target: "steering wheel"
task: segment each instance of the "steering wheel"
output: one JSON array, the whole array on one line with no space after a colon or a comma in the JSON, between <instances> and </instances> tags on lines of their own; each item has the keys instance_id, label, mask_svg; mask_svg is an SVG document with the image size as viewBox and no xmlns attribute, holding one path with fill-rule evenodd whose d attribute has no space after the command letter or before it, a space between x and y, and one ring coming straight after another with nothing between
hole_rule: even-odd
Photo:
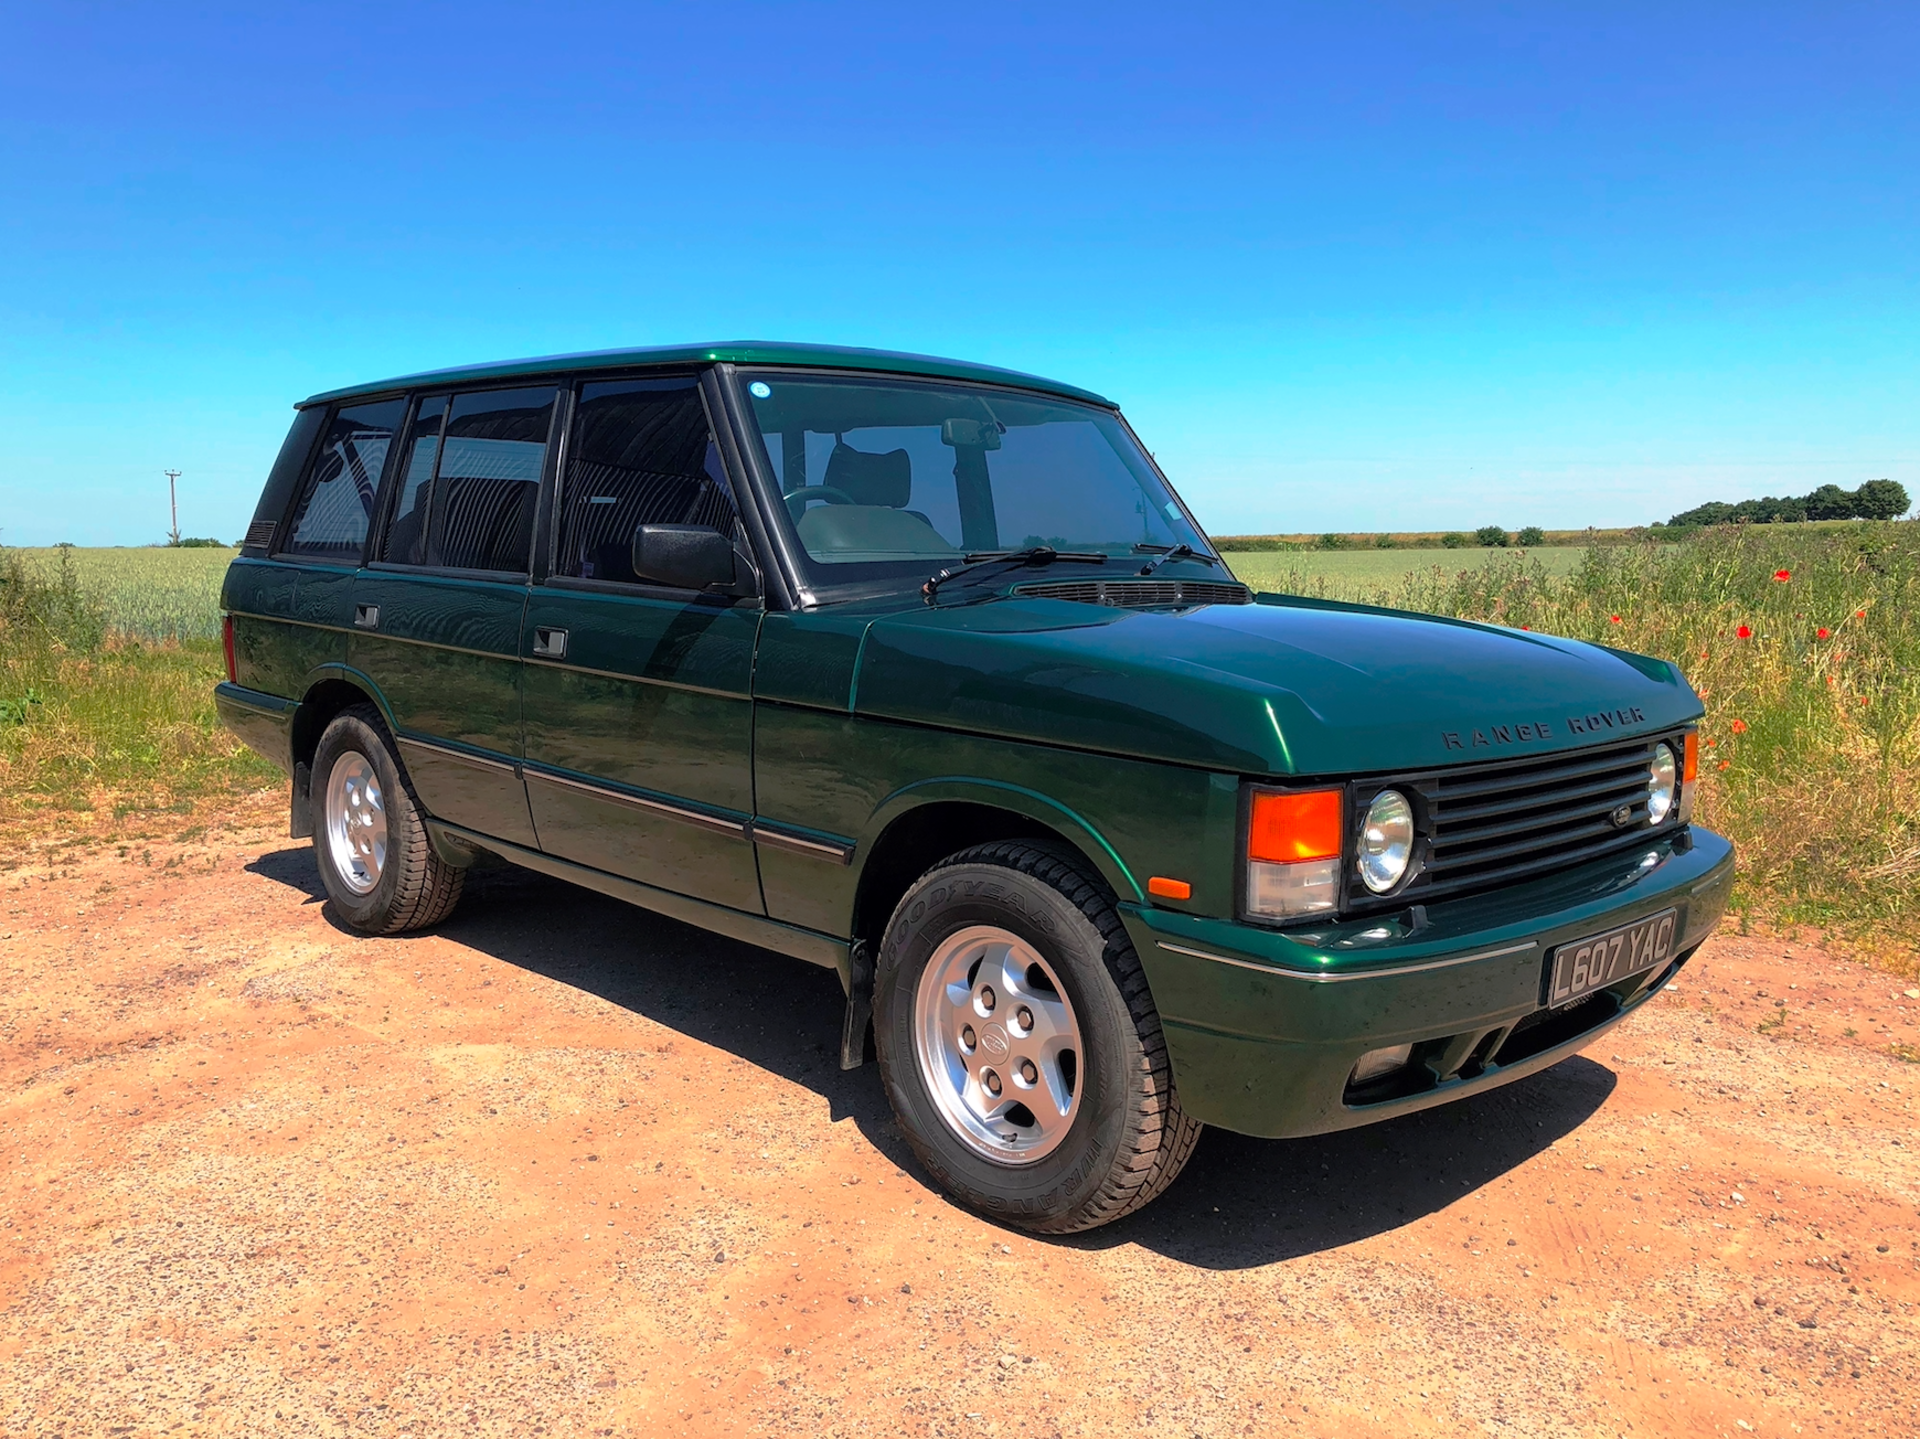
<instances>
[{"instance_id":1,"label":"steering wheel","mask_svg":"<svg viewBox=\"0 0 1920 1439\"><path fill-rule=\"evenodd\" d=\"M825 485L803 486L781 495L796 523L804 511L808 501L818 499L828 504L855 505L859 502L840 489Z\"/></svg>"}]
</instances>

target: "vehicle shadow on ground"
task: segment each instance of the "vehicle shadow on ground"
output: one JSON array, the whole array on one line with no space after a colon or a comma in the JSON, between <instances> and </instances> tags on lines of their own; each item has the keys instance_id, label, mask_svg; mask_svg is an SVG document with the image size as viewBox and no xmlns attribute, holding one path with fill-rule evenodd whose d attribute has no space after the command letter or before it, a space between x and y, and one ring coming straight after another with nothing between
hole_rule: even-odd
<instances>
[{"instance_id":1,"label":"vehicle shadow on ground","mask_svg":"<svg viewBox=\"0 0 1920 1439\"><path fill-rule=\"evenodd\" d=\"M1427 1112L1332 1135L1289 1141L1260 1140L1209 1129L1181 1178L1148 1208L1120 1223L1060 1243L1092 1251L1133 1243L1185 1264L1214 1269L1248 1268L1333 1249L1412 1223L1496 1180L1579 1127L1604 1103L1618 1082L1612 1070L1577 1056L1527 1080ZM875 1065L841 1072L837 1054L843 999L835 973L712 934L532 872L502 866L471 872L461 907L437 933L500 961L589 993L815 1091L828 1101L831 1121L849 1120L895 1165L924 1179L892 1120ZM310 850L302 846L262 855L247 870L324 902Z\"/></svg>"},{"instance_id":2,"label":"vehicle shadow on ground","mask_svg":"<svg viewBox=\"0 0 1920 1439\"><path fill-rule=\"evenodd\" d=\"M1130 1242L1194 1266L1216 1269L1251 1267L1333 1249L1413 1223L1496 1181L1579 1127L1604 1103L1618 1082L1610 1068L1577 1055L1538 1075L1439 1108L1340 1133L1295 1140L1260 1140L1209 1128L1181 1177L1156 1202L1127 1219L1069 1242L1093 1250Z\"/></svg>"}]
</instances>

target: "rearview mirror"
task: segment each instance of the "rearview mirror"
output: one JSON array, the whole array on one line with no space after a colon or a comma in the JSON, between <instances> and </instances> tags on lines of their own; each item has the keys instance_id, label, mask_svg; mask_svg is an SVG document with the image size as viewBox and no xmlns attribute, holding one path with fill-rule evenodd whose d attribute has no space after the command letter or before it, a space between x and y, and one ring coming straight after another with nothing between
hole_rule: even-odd
<instances>
[{"instance_id":1,"label":"rearview mirror","mask_svg":"<svg viewBox=\"0 0 1920 1439\"><path fill-rule=\"evenodd\" d=\"M642 524L636 529L632 544L631 566L638 580L675 588L698 590L731 584L735 577L734 550L727 537L708 527L682 525Z\"/></svg>"},{"instance_id":2,"label":"rearview mirror","mask_svg":"<svg viewBox=\"0 0 1920 1439\"><path fill-rule=\"evenodd\" d=\"M996 422L950 417L942 422L942 442L948 446L997 450L1001 448L1002 439L1000 427Z\"/></svg>"}]
</instances>

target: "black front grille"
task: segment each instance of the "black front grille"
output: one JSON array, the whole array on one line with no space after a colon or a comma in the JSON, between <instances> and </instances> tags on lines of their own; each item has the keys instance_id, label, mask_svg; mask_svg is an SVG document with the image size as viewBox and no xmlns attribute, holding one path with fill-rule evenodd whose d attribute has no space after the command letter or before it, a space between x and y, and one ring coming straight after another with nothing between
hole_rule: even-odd
<instances>
[{"instance_id":1,"label":"black front grille","mask_svg":"<svg viewBox=\"0 0 1920 1439\"><path fill-rule=\"evenodd\" d=\"M1140 608L1184 607L1211 604L1251 604L1253 595L1246 586L1233 582L1177 580L1131 579L1047 582L1018 586L1016 594L1113 607Z\"/></svg>"},{"instance_id":2,"label":"black front grille","mask_svg":"<svg viewBox=\"0 0 1920 1439\"><path fill-rule=\"evenodd\" d=\"M1354 813L1362 813L1375 792L1390 787L1413 793L1421 835L1419 870L1389 902L1404 904L1490 888L1565 868L1648 841L1647 804L1654 737L1570 753L1373 782L1355 788ZM1349 903L1357 908L1376 907L1382 902L1355 879L1349 880ZM1662 736L1677 750L1677 739Z\"/></svg>"}]
</instances>

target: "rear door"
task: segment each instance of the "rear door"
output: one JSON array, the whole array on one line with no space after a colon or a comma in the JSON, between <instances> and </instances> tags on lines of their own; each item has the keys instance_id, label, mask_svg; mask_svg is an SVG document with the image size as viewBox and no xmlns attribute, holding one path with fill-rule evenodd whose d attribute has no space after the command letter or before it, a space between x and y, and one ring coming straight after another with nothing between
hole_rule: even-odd
<instances>
[{"instance_id":1,"label":"rear door","mask_svg":"<svg viewBox=\"0 0 1920 1439\"><path fill-rule=\"evenodd\" d=\"M521 776L521 624L526 609L536 507L556 420L558 388L537 385L417 396L412 406L403 451L389 487L388 524L377 556L355 583L349 662L372 680L390 705L402 758L427 809L441 819L526 847L537 845Z\"/></svg>"},{"instance_id":2,"label":"rear door","mask_svg":"<svg viewBox=\"0 0 1920 1439\"><path fill-rule=\"evenodd\" d=\"M525 624L525 775L540 846L550 854L665 889L755 913L764 912L748 825L753 810L751 676L761 605L749 582L732 594L697 593L640 583L630 563L634 530L645 523L707 525L739 541L736 508L695 376L583 382L579 388L553 512L553 571L533 587Z\"/></svg>"}]
</instances>

